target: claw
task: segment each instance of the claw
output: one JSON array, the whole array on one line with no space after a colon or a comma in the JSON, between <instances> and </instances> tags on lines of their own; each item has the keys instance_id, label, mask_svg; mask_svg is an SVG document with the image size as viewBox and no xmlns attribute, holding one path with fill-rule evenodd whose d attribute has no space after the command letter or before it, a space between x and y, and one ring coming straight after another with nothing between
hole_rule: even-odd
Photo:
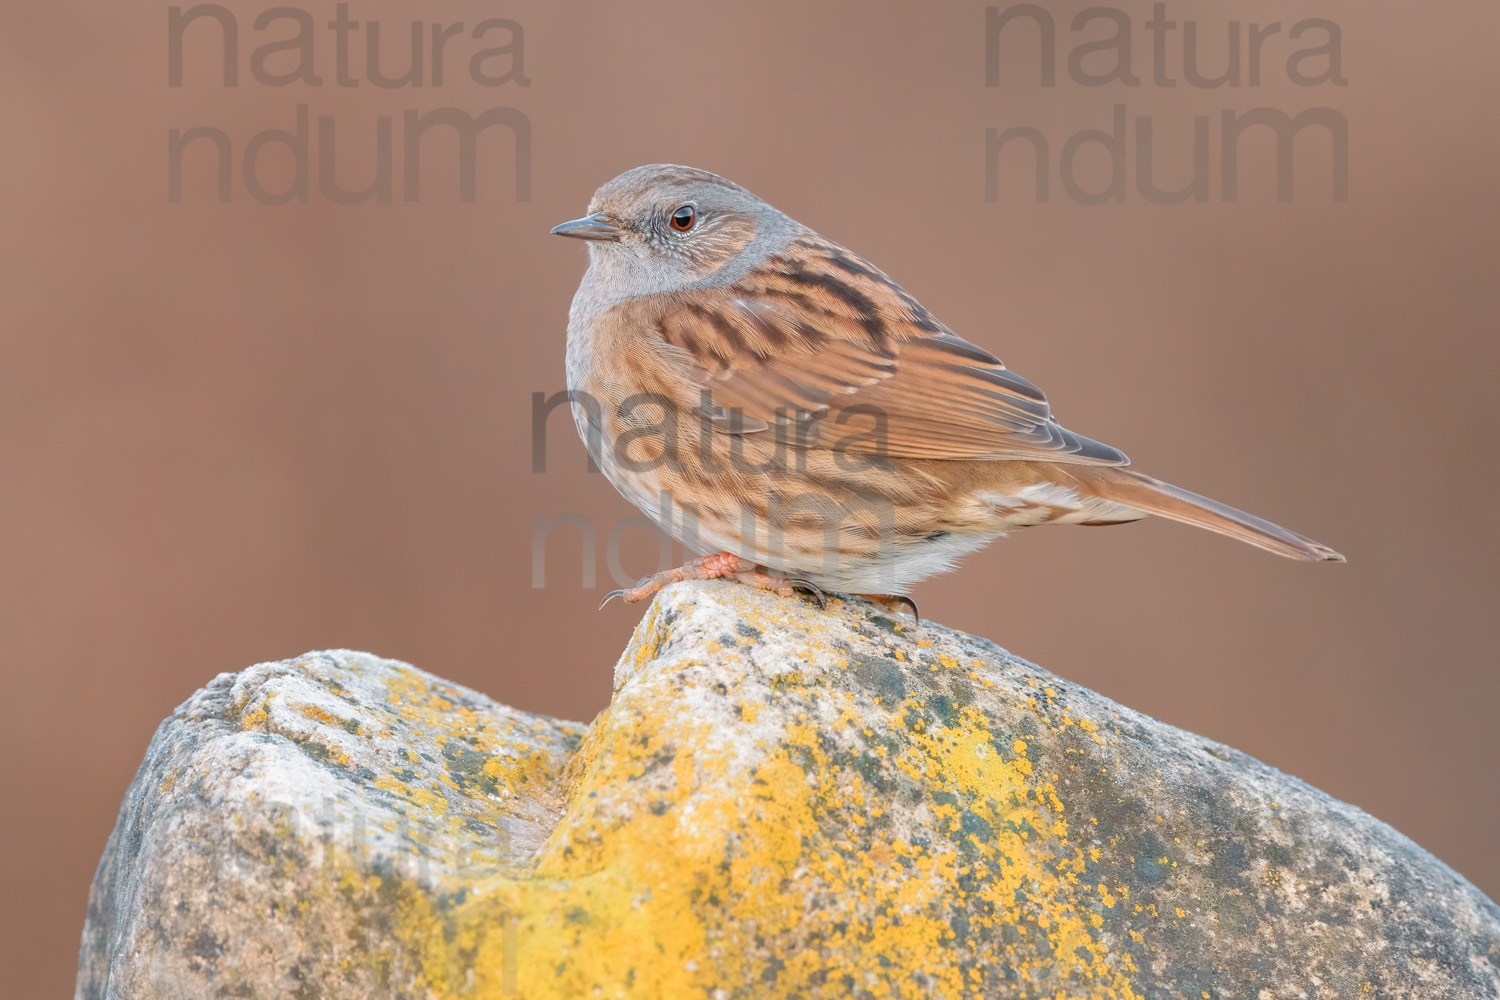
<instances>
[{"instance_id":1,"label":"claw","mask_svg":"<svg viewBox=\"0 0 1500 1000\"><path fill-rule=\"evenodd\" d=\"M904 595L893 595L893 603L902 603L908 607L916 623L920 625L922 620L920 616L918 607L915 601L909 597Z\"/></svg>"},{"instance_id":2,"label":"claw","mask_svg":"<svg viewBox=\"0 0 1500 1000\"><path fill-rule=\"evenodd\" d=\"M788 581L794 588L807 592L819 610L824 610L827 606L827 595L820 587L810 581L799 579L792 579Z\"/></svg>"},{"instance_id":3,"label":"claw","mask_svg":"<svg viewBox=\"0 0 1500 1000\"><path fill-rule=\"evenodd\" d=\"M903 605L908 609L918 625L922 623L917 605L913 599L905 595L871 594L855 594L854 596L881 607L890 612L894 613L897 605Z\"/></svg>"},{"instance_id":4,"label":"claw","mask_svg":"<svg viewBox=\"0 0 1500 1000\"><path fill-rule=\"evenodd\" d=\"M617 589L606 594L598 609L601 610L612 600L618 597L622 597L628 592L624 589Z\"/></svg>"}]
</instances>

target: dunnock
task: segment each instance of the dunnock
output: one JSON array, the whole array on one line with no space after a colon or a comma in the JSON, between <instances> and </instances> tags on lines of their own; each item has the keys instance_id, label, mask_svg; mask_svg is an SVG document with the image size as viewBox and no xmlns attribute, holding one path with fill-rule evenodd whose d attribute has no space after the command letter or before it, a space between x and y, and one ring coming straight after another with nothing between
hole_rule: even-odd
<instances>
[{"instance_id":1,"label":"dunnock","mask_svg":"<svg viewBox=\"0 0 1500 1000\"><path fill-rule=\"evenodd\" d=\"M958 337L877 267L718 175L677 165L648 165L625 172L597 189L586 216L551 231L587 241L590 261L570 310L566 355L573 414L593 458L618 490L690 551L709 554L616 593L637 602L674 580L727 577L790 596L795 586L858 593L890 606L916 581L951 568L958 558L1015 529L1046 523L1113 525L1155 515L1209 529L1297 560L1343 560L1333 549L1265 520L1134 471L1121 451L1061 427L1041 391L986 350Z\"/></svg>"}]
</instances>

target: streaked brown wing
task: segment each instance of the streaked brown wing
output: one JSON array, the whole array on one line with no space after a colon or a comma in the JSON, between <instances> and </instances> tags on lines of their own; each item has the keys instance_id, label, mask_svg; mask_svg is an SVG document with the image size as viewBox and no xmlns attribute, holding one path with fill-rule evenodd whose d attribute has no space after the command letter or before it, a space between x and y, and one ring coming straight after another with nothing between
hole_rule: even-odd
<instances>
[{"instance_id":1,"label":"streaked brown wing","mask_svg":"<svg viewBox=\"0 0 1500 1000\"><path fill-rule=\"evenodd\" d=\"M987 351L956 336L879 269L832 242L810 237L798 240L733 286L699 293L672 306L659 321L658 330L684 372L711 391L716 422L727 431L754 432L780 422L799 419L808 423L811 444L903 458L938 459L1028 459L1102 465L1129 464L1117 449L1066 430L1052 416L1044 394Z\"/></svg>"}]
</instances>

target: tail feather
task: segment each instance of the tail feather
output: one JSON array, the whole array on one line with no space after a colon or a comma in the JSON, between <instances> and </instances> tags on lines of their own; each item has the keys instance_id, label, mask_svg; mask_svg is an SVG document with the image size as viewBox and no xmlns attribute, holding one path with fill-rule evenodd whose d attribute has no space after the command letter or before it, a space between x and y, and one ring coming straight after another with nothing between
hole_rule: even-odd
<instances>
[{"instance_id":1,"label":"tail feather","mask_svg":"<svg viewBox=\"0 0 1500 1000\"><path fill-rule=\"evenodd\" d=\"M1203 528L1240 540L1285 557L1306 561L1345 561L1344 556L1327 546L1259 517L1123 467L1098 469L1090 478L1097 497L1150 514Z\"/></svg>"}]
</instances>

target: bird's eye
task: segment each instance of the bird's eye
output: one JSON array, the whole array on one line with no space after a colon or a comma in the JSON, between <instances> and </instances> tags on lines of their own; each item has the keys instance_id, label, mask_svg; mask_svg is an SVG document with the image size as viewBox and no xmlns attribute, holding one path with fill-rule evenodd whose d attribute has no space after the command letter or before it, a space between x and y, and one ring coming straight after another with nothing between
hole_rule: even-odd
<instances>
[{"instance_id":1,"label":"bird's eye","mask_svg":"<svg viewBox=\"0 0 1500 1000\"><path fill-rule=\"evenodd\" d=\"M670 223L673 229L683 233L692 229L696 221L696 211L691 205L683 205L675 210L670 217Z\"/></svg>"}]
</instances>

